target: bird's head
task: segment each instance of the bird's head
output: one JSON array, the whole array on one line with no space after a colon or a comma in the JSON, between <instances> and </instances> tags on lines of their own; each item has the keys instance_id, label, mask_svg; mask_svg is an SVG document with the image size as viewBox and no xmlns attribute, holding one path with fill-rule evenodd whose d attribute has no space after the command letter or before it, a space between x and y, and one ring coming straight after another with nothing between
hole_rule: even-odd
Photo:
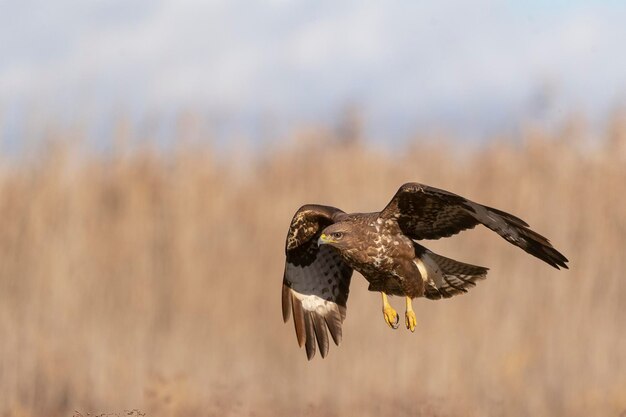
<instances>
[{"instance_id":1,"label":"bird's head","mask_svg":"<svg viewBox=\"0 0 626 417\"><path fill-rule=\"evenodd\" d=\"M326 244L341 249L349 247L352 236L352 227L350 223L346 222L338 222L340 223L335 223L325 228L317 241L318 245Z\"/></svg>"}]
</instances>

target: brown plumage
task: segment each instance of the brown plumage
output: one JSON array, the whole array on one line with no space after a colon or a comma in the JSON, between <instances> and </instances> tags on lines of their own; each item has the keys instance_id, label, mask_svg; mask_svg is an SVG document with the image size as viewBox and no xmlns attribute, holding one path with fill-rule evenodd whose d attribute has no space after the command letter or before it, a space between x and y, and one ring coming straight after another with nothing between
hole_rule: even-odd
<instances>
[{"instance_id":1,"label":"brown plumage","mask_svg":"<svg viewBox=\"0 0 626 417\"><path fill-rule=\"evenodd\" d=\"M415 320L409 300L419 297L433 299L448 298L468 291L478 280L486 278L487 268L463 263L435 254L414 241L447 237L482 224L496 232L509 242L556 268L567 268L567 259L553 247L547 239L531 230L526 222L508 213L476 203L449 192L417 183L407 183L400 188L390 202L381 212L348 214L334 207L315 205L305 205L296 212L289 228L286 245L286 262L282 293L283 318L286 322L292 312L299 346L305 345L308 359L313 358L318 345L323 358L327 354L329 347L328 329L335 344L339 345L342 335L341 326L346 314L346 306L352 273L355 269L369 281L369 290L383 293L383 309L387 323L395 328L397 324L397 314L386 301L386 294L407 297L407 328L414 329Z\"/></svg>"}]
</instances>

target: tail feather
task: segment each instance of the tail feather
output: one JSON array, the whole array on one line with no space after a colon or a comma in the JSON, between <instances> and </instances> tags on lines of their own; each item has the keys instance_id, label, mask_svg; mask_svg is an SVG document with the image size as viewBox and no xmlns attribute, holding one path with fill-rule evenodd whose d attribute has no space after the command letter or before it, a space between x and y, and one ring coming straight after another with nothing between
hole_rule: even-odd
<instances>
[{"instance_id":1,"label":"tail feather","mask_svg":"<svg viewBox=\"0 0 626 417\"><path fill-rule=\"evenodd\" d=\"M420 246L417 264L423 279L425 280L425 297L431 299L449 298L456 295L464 293L476 285L476 281L485 279L487 274L488 268L464 263L438 255Z\"/></svg>"}]
</instances>

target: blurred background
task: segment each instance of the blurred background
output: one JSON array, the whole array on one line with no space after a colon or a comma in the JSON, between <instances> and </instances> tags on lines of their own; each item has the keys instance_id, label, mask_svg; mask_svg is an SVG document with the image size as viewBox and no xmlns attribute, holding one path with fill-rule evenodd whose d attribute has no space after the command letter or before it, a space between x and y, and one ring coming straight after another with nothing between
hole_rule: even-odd
<instances>
[{"instance_id":1,"label":"blurred background","mask_svg":"<svg viewBox=\"0 0 626 417\"><path fill-rule=\"evenodd\" d=\"M626 412L626 282L624 278L626 238L626 58L621 51L626 40L626 5L618 1L343 2L247 1L34 1L0 3L0 415L31 416L144 413L148 416L244 415L375 416L619 416ZM353 279L342 346L309 362L296 342L292 323L282 324L279 299L284 261L284 240L292 214L304 203L330 204L348 211L380 211L403 182L416 181L446 189L523 217L571 260L571 270L558 272L481 228L425 246L448 257L492 268L487 279L466 295L442 301L417 300L418 330L389 330L382 317L379 297L357 273Z\"/></svg>"}]
</instances>

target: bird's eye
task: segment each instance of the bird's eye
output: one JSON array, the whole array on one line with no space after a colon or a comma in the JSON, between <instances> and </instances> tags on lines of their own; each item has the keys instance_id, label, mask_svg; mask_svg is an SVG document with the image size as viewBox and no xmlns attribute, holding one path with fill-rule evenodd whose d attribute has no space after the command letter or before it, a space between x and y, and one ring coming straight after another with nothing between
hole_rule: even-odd
<instances>
[{"instance_id":1,"label":"bird's eye","mask_svg":"<svg viewBox=\"0 0 626 417\"><path fill-rule=\"evenodd\" d=\"M343 233L341 232L336 232L332 234L333 239L339 240L340 239L343 237Z\"/></svg>"}]
</instances>

